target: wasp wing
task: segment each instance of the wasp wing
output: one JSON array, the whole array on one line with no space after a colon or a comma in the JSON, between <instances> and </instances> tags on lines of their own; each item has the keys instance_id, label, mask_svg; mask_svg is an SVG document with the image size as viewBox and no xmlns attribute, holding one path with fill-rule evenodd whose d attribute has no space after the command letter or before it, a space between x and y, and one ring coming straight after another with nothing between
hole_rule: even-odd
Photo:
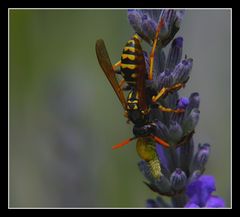
<instances>
[{"instance_id":1,"label":"wasp wing","mask_svg":"<svg viewBox=\"0 0 240 217\"><path fill-rule=\"evenodd\" d=\"M126 100L122 90L116 78L116 74L113 69L112 66L109 56L107 52L105 44L103 40L101 39L100 39L96 41L96 52L98 60L99 63L102 69L112 86L122 105L125 110L126 108Z\"/></svg>"},{"instance_id":2,"label":"wasp wing","mask_svg":"<svg viewBox=\"0 0 240 217\"><path fill-rule=\"evenodd\" d=\"M145 111L147 110L146 95L145 83L146 77L146 66L144 54L140 44L139 40L135 40L136 46L136 47L138 50L137 54L136 61L138 61L137 68L138 66L137 72L136 85L136 89L138 94L140 110Z\"/></svg>"}]
</instances>

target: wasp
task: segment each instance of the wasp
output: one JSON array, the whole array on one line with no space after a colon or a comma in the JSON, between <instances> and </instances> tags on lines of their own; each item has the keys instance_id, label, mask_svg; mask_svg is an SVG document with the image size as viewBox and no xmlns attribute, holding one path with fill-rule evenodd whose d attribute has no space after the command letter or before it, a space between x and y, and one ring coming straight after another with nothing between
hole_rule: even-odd
<instances>
[{"instance_id":1,"label":"wasp","mask_svg":"<svg viewBox=\"0 0 240 217\"><path fill-rule=\"evenodd\" d=\"M157 127L155 123L149 121L149 115L150 109L148 101L152 101L146 97L150 94L146 94L147 87L145 87L146 73L146 67L144 59L144 55L141 47L139 47L138 58L144 61L139 62L137 68L138 68L135 86L130 91L126 99L120 84L116 78L116 74L112 66L105 44L103 40L99 39L96 43L96 52L99 63L103 71L108 79L114 90L118 98L122 105L125 112L125 116L134 124L133 131L134 137L127 140L113 147L114 149L122 146L139 137L152 137L156 141L166 147L170 147L167 143L158 137L154 136L156 128ZM175 109L166 108L160 105L159 109L166 112L184 112L180 109L174 110ZM158 95L162 95L160 97L166 94L169 89L165 88L164 92L161 90Z\"/></svg>"},{"instance_id":2,"label":"wasp","mask_svg":"<svg viewBox=\"0 0 240 217\"><path fill-rule=\"evenodd\" d=\"M134 137L128 139L112 147L114 149L120 148L135 139L138 139L137 144L142 144L137 146L137 152L141 158L149 163L155 177L160 177L161 172L159 160L157 160L156 155L149 154L147 150L155 150L155 148L152 144L156 142L166 148L170 146L167 142L156 136L155 134L157 127L156 123L149 121L150 104L155 103L154 100L166 95L166 93L175 89L180 88L175 85L174 87L162 89L158 94L150 94L149 89L145 87L146 75L147 75L145 62L143 50L138 45L138 51L137 56L138 62L135 62L134 72L130 72L133 74L137 74L137 76L134 76L134 81L129 82L130 77L124 76L131 87L129 93L126 98L121 87L121 82L119 83L117 79L116 74L110 60L104 41L100 39L96 41L96 52L99 63L102 69L114 90L125 112L125 117L134 124L133 129ZM164 107L159 104L159 109L166 112L183 112L182 110L176 109L176 110ZM147 156L152 156L151 159ZM138 42L136 39L136 45Z\"/></svg>"},{"instance_id":3,"label":"wasp","mask_svg":"<svg viewBox=\"0 0 240 217\"><path fill-rule=\"evenodd\" d=\"M149 70L147 73L145 58L145 54L141 46L141 42L142 38L139 34L135 33L132 37L126 44L123 50L120 61L113 65L111 63L104 41L101 39L97 40L96 45L96 52L99 64L112 86L122 105L128 120L134 124L133 129L134 137L128 139L117 145L113 146L114 149L121 147L127 144L131 141L138 138L149 138L165 147L169 147L168 143L155 135L157 125L153 122L149 122L149 114L151 105L153 104L158 107L161 111L168 112L174 112L178 113L184 111L180 109L173 110L175 109L166 108L156 103L159 98L164 97L168 94L183 87L183 84L178 83L171 87L163 88L158 92L149 88L145 87L145 80L153 80L153 73L154 57L160 31L165 22L161 18L157 27L156 34L152 44L152 48L149 60ZM122 85L126 82L128 86L125 90L130 90L126 99L124 95ZM123 78L119 83L115 74L121 74ZM115 69L120 66L120 71Z\"/></svg>"},{"instance_id":4,"label":"wasp","mask_svg":"<svg viewBox=\"0 0 240 217\"><path fill-rule=\"evenodd\" d=\"M157 27L155 37L153 41L148 43L152 44L152 47L149 59L149 72L146 72L146 67L145 58L146 52L144 52L141 46L141 42L143 38L146 40L143 36L141 36L136 32L126 44L123 49L121 56L121 60L112 66L115 73L117 74L121 74L123 78L119 84L121 88L126 81L127 87L123 88L123 90L128 90L135 89L137 84L138 77L143 75L142 79L147 80L145 79L152 80L153 78L153 69L155 52L157 45L158 40L161 29L164 24L164 20L161 18ZM180 88L184 87L186 82L182 83L178 83L172 86L173 87L163 88L157 93L152 94L152 102L154 103L160 98L165 96L169 93L173 92L180 89ZM121 69L117 69L118 66Z\"/></svg>"},{"instance_id":5,"label":"wasp","mask_svg":"<svg viewBox=\"0 0 240 217\"><path fill-rule=\"evenodd\" d=\"M138 76L136 80L136 88L131 89L126 100L123 91L120 86L118 82L109 57L104 41L101 39L96 41L96 52L99 63L103 71L108 79L124 109L125 113L124 115L134 124L133 131L134 137L130 138L115 146L113 146L113 150L114 149L118 148L127 144L131 141L140 137L150 137L159 143L166 147L170 147L168 143L157 137L154 134L156 127L157 127L155 123L150 122L148 117L149 109L146 103L145 84L145 76L146 72L143 70L138 70ZM138 67L145 70L145 60L140 63L144 65ZM139 55L140 56L141 54L141 58L144 58L142 51Z\"/></svg>"}]
</instances>

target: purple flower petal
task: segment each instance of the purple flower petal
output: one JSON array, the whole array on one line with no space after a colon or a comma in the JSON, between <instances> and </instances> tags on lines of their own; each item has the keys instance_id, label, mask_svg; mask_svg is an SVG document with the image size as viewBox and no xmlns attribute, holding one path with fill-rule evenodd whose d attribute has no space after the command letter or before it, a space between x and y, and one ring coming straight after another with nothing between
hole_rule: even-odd
<instances>
[{"instance_id":1,"label":"purple flower petal","mask_svg":"<svg viewBox=\"0 0 240 217\"><path fill-rule=\"evenodd\" d=\"M186 97L181 97L178 101L177 107L182 109L186 109L186 107L187 107L189 103L189 99Z\"/></svg>"},{"instance_id":2,"label":"purple flower petal","mask_svg":"<svg viewBox=\"0 0 240 217\"><path fill-rule=\"evenodd\" d=\"M188 202L185 206L185 208L198 208L200 207L196 204L192 202Z\"/></svg>"},{"instance_id":3,"label":"purple flower petal","mask_svg":"<svg viewBox=\"0 0 240 217\"><path fill-rule=\"evenodd\" d=\"M225 203L223 199L217 196L211 196L208 200L206 204L206 207L225 207Z\"/></svg>"},{"instance_id":4,"label":"purple flower petal","mask_svg":"<svg viewBox=\"0 0 240 217\"><path fill-rule=\"evenodd\" d=\"M215 180L213 176L203 175L198 179L195 181L194 181L188 185L186 193L189 198L190 196L190 201L197 204L201 207L204 207L212 192L215 191L216 187L215 186Z\"/></svg>"}]
</instances>

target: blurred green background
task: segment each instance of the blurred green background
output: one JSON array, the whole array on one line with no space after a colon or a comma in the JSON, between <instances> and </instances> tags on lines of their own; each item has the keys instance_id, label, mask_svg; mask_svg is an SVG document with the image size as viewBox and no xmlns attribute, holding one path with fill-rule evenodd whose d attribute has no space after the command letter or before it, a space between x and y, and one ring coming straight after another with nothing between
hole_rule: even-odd
<instances>
[{"instance_id":1,"label":"blurred green background","mask_svg":"<svg viewBox=\"0 0 240 217\"><path fill-rule=\"evenodd\" d=\"M113 63L118 61L123 47L133 33L127 19L126 10L18 10L10 9L9 13L10 23L10 139L9 147L10 159L10 207L57 207L61 206L84 207L144 207L146 198L155 198L156 194L152 192L142 183L144 179L137 167L138 158L134 143L120 150L112 151L111 146L131 136L131 125L127 125L119 102L98 64L95 52L95 42L99 37L104 39ZM227 207L231 205L230 152L230 20L230 10L187 10L180 30L176 35L184 37L184 48L183 53L194 59L194 64L191 77L185 89L180 91L181 96L189 96L191 92L199 92L201 98L200 113L200 120L194 137L197 144L207 142L212 145L212 150L206 173L214 175L217 182L217 194L225 199Z\"/></svg>"}]
</instances>

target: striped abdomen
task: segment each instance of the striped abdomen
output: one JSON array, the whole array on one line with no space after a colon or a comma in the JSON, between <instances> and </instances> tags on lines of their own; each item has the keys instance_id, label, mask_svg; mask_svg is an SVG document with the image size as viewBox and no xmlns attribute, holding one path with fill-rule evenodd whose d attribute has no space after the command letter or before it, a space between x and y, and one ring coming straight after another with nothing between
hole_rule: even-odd
<instances>
[{"instance_id":1,"label":"striped abdomen","mask_svg":"<svg viewBox=\"0 0 240 217\"><path fill-rule=\"evenodd\" d=\"M140 44L139 37L136 35L134 35L131 40L129 40L123 50L121 57L121 64L120 66L122 75L127 83L131 86L134 86L136 83L136 78L138 75L139 72L140 74L143 70L145 74L145 62L143 52Z\"/></svg>"}]
</instances>

